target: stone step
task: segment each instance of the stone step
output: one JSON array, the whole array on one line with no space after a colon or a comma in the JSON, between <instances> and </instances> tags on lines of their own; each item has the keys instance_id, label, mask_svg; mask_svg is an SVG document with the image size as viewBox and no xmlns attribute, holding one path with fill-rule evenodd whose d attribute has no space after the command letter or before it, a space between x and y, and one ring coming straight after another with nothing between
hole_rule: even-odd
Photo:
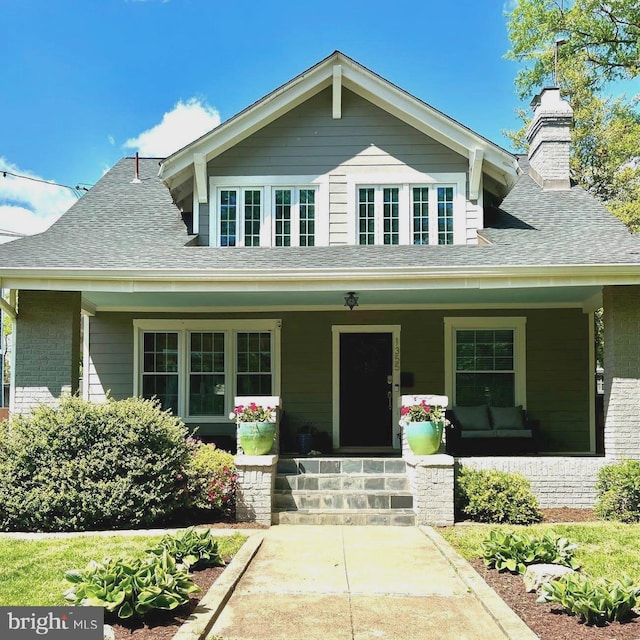
<instances>
[{"instance_id":1,"label":"stone step","mask_svg":"<svg viewBox=\"0 0 640 640\"><path fill-rule=\"evenodd\" d=\"M276 473L286 475L299 474L404 474L406 470L405 461L400 458L333 458L329 457L317 458L279 458Z\"/></svg>"},{"instance_id":2,"label":"stone step","mask_svg":"<svg viewBox=\"0 0 640 640\"><path fill-rule=\"evenodd\" d=\"M324 492L331 491L411 491L407 475L403 473L372 474L335 474L303 473L301 474L278 474L275 479L275 489L282 491L320 491Z\"/></svg>"},{"instance_id":3,"label":"stone step","mask_svg":"<svg viewBox=\"0 0 640 640\"><path fill-rule=\"evenodd\" d=\"M381 490L360 492L334 490L326 493L322 493L318 491L283 491L275 490L274 495L274 507L289 510L323 509L328 511L335 510L365 510L369 509L384 510L413 509L413 496L410 492L388 491Z\"/></svg>"},{"instance_id":4,"label":"stone step","mask_svg":"<svg viewBox=\"0 0 640 640\"><path fill-rule=\"evenodd\" d=\"M331 511L311 509L307 510L289 511L275 510L272 514L272 524L310 525L364 525L371 526L375 525L388 526L416 526L415 514L412 509L386 510L353 510Z\"/></svg>"}]
</instances>

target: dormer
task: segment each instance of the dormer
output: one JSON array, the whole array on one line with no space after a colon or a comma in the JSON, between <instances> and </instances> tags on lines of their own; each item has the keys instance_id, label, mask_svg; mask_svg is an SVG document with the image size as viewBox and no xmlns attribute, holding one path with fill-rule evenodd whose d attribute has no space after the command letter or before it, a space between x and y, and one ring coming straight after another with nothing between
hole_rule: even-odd
<instances>
[{"instance_id":1,"label":"dormer","mask_svg":"<svg viewBox=\"0 0 640 640\"><path fill-rule=\"evenodd\" d=\"M484 191L503 197L518 178L516 157L372 72L338 51L324 60L168 158L161 164L160 175L180 206L193 212L193 226L201 244L216 247L251 246L401 245L477 244L477 230L482 228Z\"/></svg>"}]
</instances>

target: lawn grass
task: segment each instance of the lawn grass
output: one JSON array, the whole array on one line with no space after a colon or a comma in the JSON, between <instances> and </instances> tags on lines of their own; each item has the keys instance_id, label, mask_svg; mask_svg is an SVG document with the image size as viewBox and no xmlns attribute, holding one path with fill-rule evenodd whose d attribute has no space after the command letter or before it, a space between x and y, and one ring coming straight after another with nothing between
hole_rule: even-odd
<instances>
[{"instance_id":1,"label":"lawn grass","mask_svg":"<svg viewBox=\"0 0 640 640\"><path fill-rule=\"evenodd\" d=\"M106 537L84 536L39 540L24 540L9 538L0 538L0 606L53 606L67 604L62 595L64 590L62 579L66 570L85 567L91 559L100 560L107 557L140 557L144 555L145 550L155 545L162 536L135 536L115 535ZM234 555L246 540L245 536L236 534L217 538L221 557L227 557Z\"/></svg>"},{"instance_id":2,"label":"lawn grass","mask_svg":"<svg viewBox=\"0 0 640 640\"><path fill-rule=\"evenodd\" d=\"M464 525L440 529L439 533L467 559L482 557L481 544L492 528L502 527L512 530L525 531L531 534L543 534L547 531L551 531L570 540L578 545L575 556L581 566L581 570L593 577L617 578L624 574L628 575L636 581L640 583L640 524L626 524L611 522L593 522L570 524L544 524L527 526L491 525Z\"/></svg>"}]
</instances>

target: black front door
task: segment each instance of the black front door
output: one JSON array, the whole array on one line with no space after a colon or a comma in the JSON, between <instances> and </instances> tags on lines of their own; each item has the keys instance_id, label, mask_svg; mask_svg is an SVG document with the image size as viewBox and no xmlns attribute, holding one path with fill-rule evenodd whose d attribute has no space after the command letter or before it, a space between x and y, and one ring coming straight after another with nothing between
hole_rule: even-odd
<instances>
[{"instance_id":1,"label":"black front door","mask_svg":"<svg viewBox=\"0 0 640 640\"><path fill-rule=\"evenodd\" d=\"M392 446L392 405L391 401L392 349L392 333L340 333L340 447L369 447L374 446L381 447Z\"/></svg>"}]
</instances>

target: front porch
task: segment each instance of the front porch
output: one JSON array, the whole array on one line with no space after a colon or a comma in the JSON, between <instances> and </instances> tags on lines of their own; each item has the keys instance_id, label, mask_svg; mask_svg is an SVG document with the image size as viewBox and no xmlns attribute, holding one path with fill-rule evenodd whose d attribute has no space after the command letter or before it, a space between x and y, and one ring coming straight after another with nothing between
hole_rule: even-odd
<instances>
[{"instance_id":1,"label":"front porch","mask_svg":"<svg viewBox=\"0 0 640 640\"><path fill-rule=\"evenodd\" d=\"M592 314L580 306L486 308L449 308L311 309L225 312L94 309L83 314L84 332L80 340L80 314L83 303L79 292L21 291L16 326L11 409L26 412L37 402L55 402L62 391L77 392L80 345L84 355L83 393L87 399L103 400L108 389L116 400L143 392L146 373L163 383L175 380L174 400L179 414L202 434L217 437L235 435L235 426L227 416L239 385L261 379L267 390L281 398L291 436L312 426L328 443L320 458L304 458L303 466L314 460L340 464L340 472L322 480L322 485L338 484L337 492L350 490L348 477L357 476L344 461L402 459L408 481L399 494L358 498L344 494L332 501L342 507L381 505L406 509L411 499L416 522L451 522L453 510L453 483L455 463L520 472L530 479L542 506L592 506L597 472L608 461L639 457L638 420L640 406L640 286L604 286L605 332L605 416L604 457L596 457L595 394ZM402 456L398 434L398 402L402 394L443 393L454 398L474 385L457 386L453 332L460 326L466 340L470 331L487 329L491 340L507 328L515 346L510 403L526 405L527 415L539 421L543 440L536 456L469 456L424 460ZM264 460L241 460L246 487L259 489L260 501L251 504L246 515L270 523L275 506L278 456ZM203 342L213 336L220 340L221 369L209 378L190 368L193 335ZM256 335L262 336L264 370L241 372L238 347L241 337L249 345ZM153 342L152 351L143 350L145 334L175 336L176 349ZM297 516L309 505L331 506L319 496L302 494ZM508 388L501 379L484 396L493 403ZM306 491L307 466L290 485L291 491ZM188 410L195 397L213 415L195 416ZM175 371L165 372L158 369L159 356L175 358ZM212 383L215 397L201 393ZM387 478L374 479L388 491ZM250 345L241 355L254 358ZM145 371L148 362L155 362L156 370ZM203 346L198 349L203 358L209 354Z\"/></svg>"}]
</instances>

